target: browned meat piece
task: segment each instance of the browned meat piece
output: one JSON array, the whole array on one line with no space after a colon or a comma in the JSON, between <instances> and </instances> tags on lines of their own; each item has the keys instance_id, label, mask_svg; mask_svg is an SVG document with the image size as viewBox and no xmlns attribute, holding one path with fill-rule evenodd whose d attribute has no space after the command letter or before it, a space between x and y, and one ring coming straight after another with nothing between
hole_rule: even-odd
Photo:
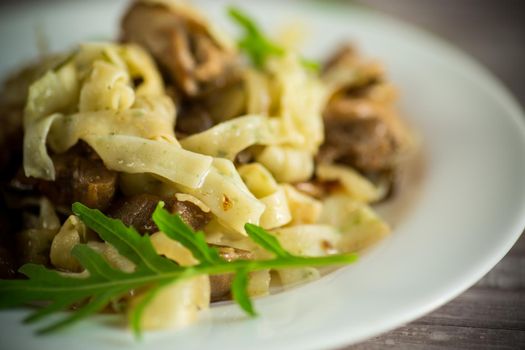
<instances>
[{"instance_id":1,"label":"browned meat piece","mask_svg":"<svg viewBox=\"0 0 525 350\"><path fill-rule=\"evenodd\" d=\"M395 168L405 133L405 129L395 111L395 91L390 85L384 82L384 73L381 66L374 62L361 58L352 47L347 45L341 48L326 64L322 79L333 89L333 93L323 113L325 124L325 141L321 147L317 158L318 162L339 163L349 165L367 176L389 172Z\"/></svg>"},{"instance_id":2,"label":"browned meat piece","mask_svg":"<svg viewBox=\"0 0 525 350\"><path fill-rule=\"evenodd\" d=\"M140 194L116 200L108 210L107 214L111 217L119 219L128 226L133 226L139 232L143 234L148 233L156 233L158 229L151 217L159 201L164 201L166 204L166 209L172 212L180 215L183 221L195 230L201 229L210 221L210 214L204 212L193 203L185 201L179 201L171 199L164 199L158 196L147 194Z\"/></svg>"},{"instance_id":3,"label":"browned meat piece","mask_svg":"<svg viewBox=\"0 0 525 350\"><path fill-rule=\"evenodd\" d=\"M237 117L245 113L246 107L246 96L244 88L244 82L240 80L236 81L232 81L229 85L215 89L207 94L196 98L179 98L177 105L179 106L176 127L176 131L186 135L190 135L204 131L210 128L214 125L229 119Z\"/></svg>"},{"instance_id":4,"label":"browned meat piece","mask_svg":"<svg viewBox=\"0 0 525 350\"><path fill-rule=\"evenodd\" d=\"M229 299L230 295L231 284L233 280L234 274L224 274L222 275L215 275L209 276L210 282L210 286L211 294L210 298L211 302L214 302Z\"/></svg>"},{"instance_id":5,"label":"browned meat piece","mask_svg":"<svg viewBox=\"0 0 525 350\"><path fill-rule=\"evenodd\" d=\"M163 199L155 195L145 194L142 194L133 196L117 199L108 210L107 215L114 218L119 219L127 226L132 226L141 233L153 233L158 231L158 229L153 221L151 217L158 203Z\"/></svg>"},{"instance_id":6,"label":"browned meat piece","mask_svg":"<svg viewBox=\"0 0 525 350\"><path fill-rule=\"evenodd\" d=\"M171 207L171 212L179 214L184 222L190 226L195 230L201 230L211 219L211 214L203 212L198 206L190 202L186 201L174 201Z\"/></svg>"},{"instance_id":7,"label":"browned meat piece","mask_svg":"<svg viewBox=\"0 0 525 350\"><path fill-rule=\"evenodd\" d=\"M137 1L129 9L122 22L122 40L139 44L151 53L159 65L167 81L167 91L178 107L176 128L177 136L182 137L204 131L220 122L244 114L246 102L241 74L237 64L238 56L232 48L216 35L206 22L198 13L182 4L174 4L170 6L149 1Z\"/></svg>"},{"instance_id":8,"label":"browned meat piece","mask_svg":"<svg viewBox=\"0 0 525 350\"><path fill-rule=\"evenodd\" d=\"M210 276L211 298L211 302L218 301L228 299L230 294L231 285L234 276L231 274L224 274L222 275L216 275ZM215 246L218 250L221 257L228 261L240 260L238 259L248 260L253 259L253 255L251 252L239 249L229 247L219 246Z\"/></svg>"},{"instance_id":9,"label":"browned meat piece","mask_svg":"<svg viewBox=\"0 0 525 350\"><path fill-rule=\"evenodd\" d=\"M341 64L345 60L354 59L357 54L354 46L348 43L345 43L338 48L323 64L322 69L322 73L324 74L330 70L335 68L336 66Z\"/></svg>"},{"instance_id":10,"label":"browned meat piece","mask_svg":"<svg viewBox=\"0 0 525 350\"><path fill-rule=\"evenodd\" d=\"M56 205L62 205L68 207L75 202L80 202L91 208L103 210L109 206L115 194L117 182L117 173L109 170L105 167L101 160L82 157L74 152L56 155L52 157L56 173L56 177L55 181L39 181L37 186L39 191Z\"/></svg>"},{"instance_id":11,"label":"browned meat piece","mask_svg":"<svg viewBox=\"0 0 525 350\"><path fill-rule=\"evenodd\" d=\"M226 84L234 67L235 55L209 28L204 19L184 5L176 4L169 6L157 3L137 1L133 4L127 12L122 21L122 40L126 42L137 43L149 51L173 83L187 96L196 96L216 87Z\"/></svg>"},{"instance_id":12,"label":"browned meat piece","mask_svg":"<svg viewBox=\"0 0 525 350\"><path fill-rule=\"evenodd\" d=\"M176 129L177 131L186 135L190 135L204 131L212 127L214 124L209 112L201 104L183 104L179 110L177 118Z\"/></svg>"},{"instance_id":13,"label":"browned meat piece","mask_svg":"<svg viewBox=\"0 0 525 350\"><path fill-rule=\"evenodd\" d=\"M328 85L337 87L347 91L356 90L381 80L383 78L384 72L382 65L376 61L364 59L358 53L352 45L347 44L342 46L328 59L323 68L322 78Z\"/></svg>"},{"instance_id":14,"label":"browned meat piece","mask_svg":"<svg viewBox=\"0 0 525 350\"><path fill-rule=\"evenodd\" d=\"M394 164L394 158L396 149L394 140L390 134L386 125L379 118L325 118L325 142L320 148L319 158L324 161L329 160L333 162L343 163L354 167L363 172L376 172L390 169Z\"/></svg>"}]
</instances>

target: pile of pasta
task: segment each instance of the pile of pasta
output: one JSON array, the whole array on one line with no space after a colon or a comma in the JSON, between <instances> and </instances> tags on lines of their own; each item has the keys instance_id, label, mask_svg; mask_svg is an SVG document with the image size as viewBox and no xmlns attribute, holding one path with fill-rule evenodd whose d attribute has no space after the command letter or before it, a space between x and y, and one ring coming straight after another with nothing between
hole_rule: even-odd
<instances>
[{"instance_id":1,"label":"pile of pasta","mask_svg":"<svg viewBox=\"0 0 525 350\"><path fill-rule=\"evenodd\" d=\"M127 195L150 193L192 202L213 218L204 229L208 242L250 251L257 258L266 258L267 254L250 241L244 230L245 223L260 225L276 236L284 248L295 254L316 256L362 249L387 234L390 228L374 212L368 204L381 197L381 190L351 168L338 166L315 166L314 158L324 138L322 112L331 92L318 77L306 69L297 55L291 52L270 59L264 71L247 67L243 72L247 96L247 114L218 124L207 130L178 140L175 131L177 106L166 93L162 78L150 56L139 46L108 43L88 43L81 46L30 86L24 118L24 168L26 176L54 181L55 171L49 152L63 153L82 140L95 150L108 169L119 172L121 191ZM209 306L209 279L200 277L164 289L147 308L142 321L145 328L178 327L194 321L197 311ZM319 277L319 271L313 268L258 272L251 275L249 290L252 296L268 294L272 278L287 286L302 281ZM71 216L60 228L53 241L51 256L54 265L69 267L72 262L69 253L74 243L83 239L86 229L77 217ZM152 235L152 240L157 251L184 265L197 263L186 249L159 232ZM319 199L297 190L292 184L310 179L314 174L321 180L341 182L342 190ZM123 270L131 268L111 247L99 242L89 242ZM234 162L239 153L255 145L258 149L252 162L240 165ZM49 225L60 226L50 202L43 200L42 211Z\"/></svg>"}]
</instances>

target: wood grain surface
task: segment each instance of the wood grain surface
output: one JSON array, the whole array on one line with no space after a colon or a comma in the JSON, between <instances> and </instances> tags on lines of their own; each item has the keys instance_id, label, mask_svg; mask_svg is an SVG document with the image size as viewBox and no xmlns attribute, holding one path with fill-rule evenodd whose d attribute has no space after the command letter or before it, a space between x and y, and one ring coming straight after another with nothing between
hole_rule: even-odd
<instances>
[{"instance_id":1,"label":"wood grain surface","mask_svg":"<svg viewBox=\"0 0 525 350\"><path fill-rule=\"evenodd\" d=\"M390 332L356 345L343 348L347 350L380 349L525 349L525 234L500 263L493 268L482 280L455 299L430 314ZM488 0L361 0L360 3L417 25L444 38L473 56L501 79L522 105L525 106L525 1L521 0L492 1Z\"/></svg>"}]
</instances>

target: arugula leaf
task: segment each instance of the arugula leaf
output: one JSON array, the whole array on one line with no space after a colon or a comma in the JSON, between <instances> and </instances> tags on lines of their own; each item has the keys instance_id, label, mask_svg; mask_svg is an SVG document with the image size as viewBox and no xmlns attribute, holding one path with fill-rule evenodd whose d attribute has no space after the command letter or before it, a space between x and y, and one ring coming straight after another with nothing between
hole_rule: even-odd
<instances>
[{"instance_id":1,"label":"arugula leaf","mask_svg":"<svg viewBox=\"0 0 525 350\"><path fill-rule=\"evenodd\" d=\"M228 8L228 14L232 20L236 22L244 31L244 35L238 40L238 47L246 53L254 66L260 69L264 68L264 66L268 58L272 56L282 57L287 52L284 48L273 42L268 38L264 34L259 28L253 19L249 17L246 13L236 7L232 6ZM319 63L315 61L302 58L301 62L305 68L315 72L319 71Z\"/></svg>"},{"instance_id":2,"label":"arugula leaf","mask_svg":"<svg viewBox=\"0 0 525 350\"><path fill-rule=\"evenodd\" d=\"M256 37L261 37L263 36L261 32L253 20L244 12L236 7L232 6L228 8L228 13L232 19L233 19L241 26L246 30L247 34Z\"/></svg>"},{"instance_id":3,"label":"arugula leaf","mask_svg":"<svg viewBox=\"0 0 525 350\"><path fill-rule=\"evenodd\" d=\"M284 49L273 43L265 36L252 19L248 17L248 15L239 9L231 6L228 10L228 14L239 26L243 28L245 32L243 37L239 40L238 45L249 57L254 65L259 68L263 68L266 61L270 56L280 56L284 55L285 51Z\"/></svg>"},{"instance_id":4,"label":"arugula leaf","mask_svg":"<svg viewBox=\"0 0 525 350\"><path fill-rule=\"evenodd\" d=\"M166 210L155 210L152 217L159 229L172 239L178 241L192 252L193 256L203 264L211 264L223 262L216 249L208 246L203 232L194 232L189 226L185 224L179 216L170 215ZM160 202L157 208L162 208L165 203Z\"/></svg>"},{"instance_id":5,"label":"arugula leaf","mask_svg":"<svg viewBox=\"0 0 525 350\"><path fill-rule=\"evenodd\" d=\"M231 290L233 298L245 312L251 316L257 316L249 296L247 292L248 280L248 273L246 269L239 269L235 275L231 286Z\"/></svg>"},{"instance_id":6,"label":"arugula leaf","mask_svg":"<svg viewBox=\"0 0 525 350\"><path fill-rule=\"evenodd\" d=\"M153 215L154 221L168 237L177 240L192 252L201 263L190 267L183 267L155 252L149 236L140 236L133 228L127 227L120 221L108 218L98 210L91 209L79 203L75 203L72 210L89 227L97 232L103 240L111 244L125 257L135 264L135 270L130 273L114 269L103 256L86 245L78 245L73 248L72 254L86 270L87 274L71 275L61 274L37 264L26 264L19 271L29 278L25 280L0 280L0 308L7 308L39 302L47 302L45 306L29 315L25 322L36 322L60 311L66 310L74 305L79 308L67 314L57 321L38 331L40 333L49 333L66 327L104 308L113 301L120 299L131 290L148 288L146 293L131 314L131 326L136 335L140 335L140 319L146 306L164 286L200 275L235 274L232 289L233 298L247 314L254 316L256 314L247 291L249 272L270 269L347 264L356 260L356 256L352 254L317 257L300 257L292 255L282 248L276 238L258 226L247 224L246 229L251 238L262 247L276 255L275 259L265 260L238 260L229 262L220 258L216 250L207 245L202 232L195 233L178 216L168 213L160 202Z\"/></svg>"},{"instance_id":7,"label":"arugula leaf","mask_svg":"<svg viewBox=\"0 0 525 350\"><path fill-rule=\"evenodd\" d=\"M250 238L256 243L262 247L270 252L274 253L277 257L286 259L292 257L292 255L282 248L276 237L269 235L265 230L258 226L251 224L245 224L245 229Z\"/></svg>"},{"instance_id":8,"label":"arugula leaf","mask_svg":"<svg viewBox=\"0 0 525 350\"><path fill-rule=\"evenodd\" d=\"M302 66L311 71L316 73L319 72L321 70L321 66L320 62L311 59L303 58L301 60Z\"/></svg>"},{"instance_id":9,"label":"arugula leaf","mask_svg":"<svg viewBox=\"0 0 525 350\"><path fill-rule=\"evenodd\" d=\"M78 216L87 226L96 232L102 239L115 247L120 254L124 256L137 265L137 269L142 269L151 272L171 271L176 264L170 260L160 257L156 252L148 236L141 236L134 228L125 226L120 220L107 218L103 213L97 210L91 210L80 203L74 203L72 208L74 214Z\"/></svg>"},{"instance_id":10,"label":"arugula leaf","mask_svg":"<svg viewBox=\"0 0 525 350\"><path fill-rule=\"evenodd\" d=\"M165 282L152 287L151 287L134 308L130 316L131 326L134 333L139 338L141 334L141 318L146 307L154 298L162 288L171 282Z\"/></svg>"}]
</instances>

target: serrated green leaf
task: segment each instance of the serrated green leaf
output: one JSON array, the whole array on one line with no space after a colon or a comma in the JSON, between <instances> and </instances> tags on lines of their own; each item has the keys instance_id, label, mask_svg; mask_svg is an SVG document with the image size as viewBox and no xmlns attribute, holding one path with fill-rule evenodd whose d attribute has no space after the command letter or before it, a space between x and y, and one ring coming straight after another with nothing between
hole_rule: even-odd
<instances>
[{"instance_id":1,"label":"serrated green leaf","mask_svg":"<svg viewBox=\"0 0 525 350\"><path fill-rule=\"evenodd\" d=\"M262 34L258 27L252 19L244 12L236 7L232 6L228 8L228 15L234 20L242 27L244 28L247 33L253 36L258 36L262 35Z\"/></svg>"},{"instance_id":2,"label":"serrated green leaf","mask_svg":"<svg viewBox=\"0 0 525 350\"><path fill-rule=\"evenodd\" d=\"M114 269L99 253L85 245L78 245L71 252L88 272L83 274L62 274L39 265L31 264L25 265L19 270L27 276L28 280L0 280L0 308L19 306L40 301L47 302L46 306L27 317L26 322L34 322L74 305L84 305L57 321L40 330L39 333L47 333L64 328L102 309L111 302L120 298L131 290L150 288L132 312L131 320L134 333L140 336L140 320L144 309L160 290L168 284L201 275L235 274L232 289L233 298L248 315L256 315L247 292L249 272L262 270L312 266L323 266L349 263L355 261L356 255L339 255L319 257L300 257L292 255L282 248L276 238L258 226L247 224L246 231L255 242L277 256L270 260L240 260L229 262L220 258L216 250L207 246L202 232L195 233L178 216L172 215L160 207L155 212L154 218L159 226L168 237L178 240L195 254L201 263L195 266L183 267L164 257L157 255L148 236L141 236L134 230L127 227L119 221L108 218L97 210L93 210L79 204L74 204L74 210L89 228L94 230L107 242L115 246L121 255L135 263L136 268L132 273L128 273Z\"/></svg>"},{"instance_id":3,"label":"serrated green leaf","mask_svg":"<svg viewBox=\"0 0 525 350\"><path fill-rule=\"evenodd\" d=\"M40 281L46 282L44 281L54 280L60 277L60 275L57 271L48 269L42 265L31 263L29 263L22 266L18 271L23 274L30 279L36 281Z\"/></svg>"},{"instance_id":4,"label":"serrated green leaf","mask_svg":"<svg viewBox=\"0 0 525 350\"><path fill-rule=\"evenodd\" d=\"M148 236L141 236L135 229L126 226L119 220L109 218L98 210L89 208L80 203L75 203L73 206L73 212L90 228L99 234L102 239L115 247L119 253L127 258L137 266L137 269L146 269L155 273L160 273L164 271L170 271L174 269L176 264L170 260L160 257L156 252Z\"/></svg>"},{"instance_id":5,"label":"serrated green leaf","mask_svg":"<svg viewBox=\"0 0 525 350\"><path fill-rule=\"evenodd\" d=\"M78 297L75 295L71 296L65 297L37 310L33 312L27 317L22 321L25 323L32 323L40 320L57 312L66 310L78 300Z\"/></svg>"},{"instance_id":6,"label":"serrated green leaf","mask_svg":"<svg viewBox=\"0 0 525 350\"><path fill-rule=\"evenodd\" d=\"M266 61L270 56L281 56L286 52L283 48L269 40L258 27L253 19L249 17L246 13L235 7L231 7L227 10L229 15L244 31L244 35L238 42L238 46L246 53L254 65L259 68L263 68Z\"/></svg>"},{"instance_id":7,"label":"serrated green leaf","mask_svg":"<svg viewBox=\"0 0 525 350\"><path fill-rule=\"evenodd\" d=\"M90 274L90 278L94 280L98 278L103 281L116 280L121 279L126 277L125 272L115 269L96 251L84 244L79 244L74 247L71 252L71 255L75 257L78 261Z\"/></svg>"},{"instance_id":8,"label":"serrated green leaf","mask_svg":"<svg viewBox=\"0 0 525 350\"><path fill-rule=\"evenodd\" d=\"M126 288L115 288L106 290L96 295L90 299L88 303L68 315L60 320L46 327L42 328L37 331L38 334L44 334L56 331L68 326L88 316L100 311L114 298L118 298L128 291Z\"/></svg>"},{"instance_id":9,"label":"serrated green leaf","mask_svg":"<svg viewBox=\"0 0 525 350\"><path fill-rule=\"evenodd\" d=\"M259 245L268 251L274 254L278 257L286 259L293 256L285 250L280 244L276 238L270 234L260 227L252 224L245 224L245 229L250 238Z\"/></svg>"},{"instance_id":10,"label":"serrated green leaf","mask_svg":"<svg viewBox=\"0 0 525 350\"><path fill-rule=\"evenodd\" d=\"M236 273L232 282L231 289L232 297L245 312L252 317L256 316L256 313L253 307L253 305L247 291L248 283L248 273L246 269L239 269Z\"/></svg>"},{"instance_id":11,"label":"serrated green leaf","mask_svg":"<svg viewBox=\"0 0 525 350\"><path fill-rule=\"evenodd\" d=\"M141 300L135 305L130 315L131 325L132 330L136 338L140 338L142 334L141 329L141 319L144 311L147 306L154 298L160 291L164 287L173 282L169 281L164 282L152 287L143 295Z\"/></svg>"},{"instance_id":12,"label":"serrated green leaf","mask_svg":"<svg viewBox=\"0 0 525 350\"><path fill-rule=\"evenodd\" d=\"M163 203L159 203L156 208L152 216L153 220L160 230L166 234L170 238L179 242L192 252L193 256L203 264L211 264L224 262L215 248L209 247L202 232L195 232L178 216L171 214L163 208Z\"/></svg>"},{"instance_id":13,"label":"serrated green leaf","mask_svg":"<svg viewBox=\"0 0 525 350\"><path fill-rule=\"evenodd\" d=\"M41 301L49 301L56 297L58 290L69 290L77 285L76 279L63 279L59 273L49 270L39 265L29 264L24 266L27 270L31 270L31 275L36 277L36 273L39 269L44 273L42 277L26 280L0 280L0 309ZM37 266L41 268L36 269Z\"/></svg>"},{"instance_id":14,"label":"serrated green leaf","mask_svg":"<svg viewBox=\"0 0 525 350\"><path fill-rule=\"evenodd\" d=\"M232 20L244 30L244 34L238 41L238 46L250 59L253 65L259 69L263 68L267 60L273 56L279 57L285 55L286 49L271 41L263 32L248 14L236 7L228 7L228 14ZM301 59L301 63L305 68L314 72L318 72L320 68L320 63L310 59L305 59Z\"/></svg>"}]
</instances>

